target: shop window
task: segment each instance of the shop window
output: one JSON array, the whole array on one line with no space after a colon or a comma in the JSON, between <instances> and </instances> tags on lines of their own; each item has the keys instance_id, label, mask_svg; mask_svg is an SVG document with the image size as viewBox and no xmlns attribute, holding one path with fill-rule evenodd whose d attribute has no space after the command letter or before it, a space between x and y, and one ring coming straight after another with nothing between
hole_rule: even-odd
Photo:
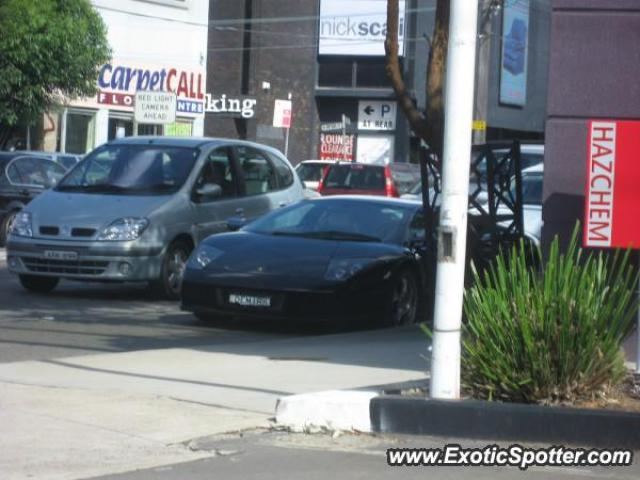
<instances>
[{"instance_id":1,"label":"shop window","mask_svg":"<svg viewBox=\"0 0 640 480\"><path fill-rule=\"evenodd\" d=\"M95 116L93 113L73 111L66 112L65 141L65 153L84 154L94 148L95 144Z\"/></svg>"},{"instance_id":2,"label":"shop window","mask_svg":"<svg viewBox=\"0 0 640 480\"><path fill-rule=\"evenodd\" d=\"M133 135L134 127L132 118L124 118L110 117L108 124L108 141L113 140L117 138L128 137Z\"/></svg>"},{"instance_id":3,"label":"shop window","mask_svg":"<svg viewBox=\"0 0 640 480\"><path fill-rule=\"evenodd\" d=\"M137 136L158 136L163 135L163 125L147 124L137 124Z\"/></svg>"}]
</instances>

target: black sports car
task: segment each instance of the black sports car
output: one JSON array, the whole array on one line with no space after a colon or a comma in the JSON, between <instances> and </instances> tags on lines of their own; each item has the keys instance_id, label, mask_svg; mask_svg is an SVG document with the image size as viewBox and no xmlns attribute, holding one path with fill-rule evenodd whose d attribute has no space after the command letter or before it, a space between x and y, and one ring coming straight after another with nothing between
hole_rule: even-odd
<instances>
[{"instance_id":1,"label":"black sports car","mask_svg":"<svg viewBox=\"0 0 640 480\"><path fill-rule=\"evenodd\" d=\"M364 320L386 325L409 324L421 319L425 309L422 295L427 277L424 256L424 233L422 209L419 202L378 197L341 196L306 200L268 214L237 231L211 236L204 240L192 254L187 264L182 289L182 308L192 312L200 318L231 314L300 320L305 318Z\"/></svg>"}]
</instances>

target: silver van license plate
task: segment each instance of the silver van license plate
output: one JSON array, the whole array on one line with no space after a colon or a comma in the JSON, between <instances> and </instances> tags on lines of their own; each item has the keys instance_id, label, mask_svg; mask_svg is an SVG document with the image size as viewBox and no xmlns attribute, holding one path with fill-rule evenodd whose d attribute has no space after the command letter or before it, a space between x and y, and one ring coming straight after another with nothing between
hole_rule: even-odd
<instances>
[{"instance_id":1,"label":"silver van license plate","mask_svg":"<svg viewBox=\"0 0 640 480\"><path fill-rule=\"evenodd\" d=\"M62 260L72 261L78 259L78 252L68 251L45 250L43 255L45 259Z\"/></svg>"},{"instance_id":2,"label":"silver van license plate","mask_svg":"<svg viewBox=\"0 0 640 480\"><path fill-rule=\"evenodd\" d=\"M229 294L229 304L233 304L242 306L253 307L271 307L271 297L267 296L257 296L237 294Z\"/></svg>"}]
</instances>

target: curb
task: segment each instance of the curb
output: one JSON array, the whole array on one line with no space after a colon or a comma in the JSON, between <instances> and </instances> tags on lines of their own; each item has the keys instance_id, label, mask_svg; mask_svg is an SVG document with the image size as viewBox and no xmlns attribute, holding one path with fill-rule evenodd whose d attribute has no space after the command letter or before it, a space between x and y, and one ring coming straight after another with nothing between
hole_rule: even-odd
<instances>
[{"instance_id":1,"label":"curb","mask_svg":"<svg viewBox=\"0 0 640 480\"><path fill-rule=\"evenodd\" d=\"M379 393L374 391L335 390L289 396L278 399L276 406L276 423L293 431L304 432L315 430L371 432L370 407L371 402Z\"/></svg>"},{"instance_id":2,"label":"curb","mask_svg":"<svg viewBox=\"0 0 640 480\"><path fill-rule=\"evenodd\" d=\"M371 402L371 415L372 431L382 433L445 436L450 437L546 443L554 445L569 444L595 447L640 448L640 413L581 409L566 407L552 407L479 401L475 400L448 401L390 395L373 398Z\"/></svg>"},{"instance_id":3,"label":"curb","mask_svg":"<svg viewBox=\"0 0 640 480\"><path fill-rule=\"evenodd\" d=\"M640 413L605 410L598 410L491 402L473 400L451 401L396 395L381 394L380 390L336 390L281 397L276 403L276 424L295 432L324 431L354 431L370 433L386 433L539 443L554 445L578 445L583 446L640 449Z\"/></svg>"}]
</instances>

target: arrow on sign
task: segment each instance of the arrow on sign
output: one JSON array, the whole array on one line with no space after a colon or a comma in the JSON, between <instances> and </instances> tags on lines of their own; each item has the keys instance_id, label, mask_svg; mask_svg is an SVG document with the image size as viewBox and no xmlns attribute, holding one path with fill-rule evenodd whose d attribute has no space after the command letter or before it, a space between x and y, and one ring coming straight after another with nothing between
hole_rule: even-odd
<instances>
[{"instance_id":1,"label":"arrow on sign","mask_svg":"<svg viewBox=\"0 0 640 480\"><path fill-rule=\"evenodd\" d=\"M372 106L368 105L367 106L364 110L364 111L367 115L371 115L375 110Z\"/></svg>"}]
</instances>

